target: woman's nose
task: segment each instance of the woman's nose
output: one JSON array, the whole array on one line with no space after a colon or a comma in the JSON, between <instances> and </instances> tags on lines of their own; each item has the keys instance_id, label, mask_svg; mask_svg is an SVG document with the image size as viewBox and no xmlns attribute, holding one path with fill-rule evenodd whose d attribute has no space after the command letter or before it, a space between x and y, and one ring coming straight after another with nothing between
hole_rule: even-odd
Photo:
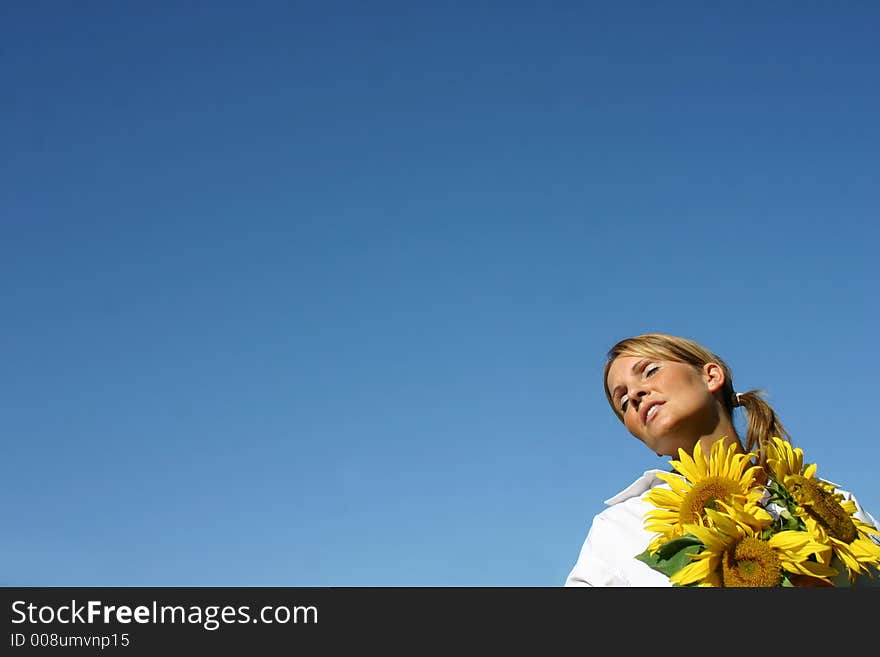
<instances>
[{"instance_id":1,"label":"woman's nose","mask_svg":"<svg viewBox=\"0 0 880 657\"><path fill-rule=\"evenodd\" d=\"M648 394L648 389L640 385L633 388L630 394L630 400L636 403L636 405L640 404L643 398Z\"/></svg>"}]
</instances>

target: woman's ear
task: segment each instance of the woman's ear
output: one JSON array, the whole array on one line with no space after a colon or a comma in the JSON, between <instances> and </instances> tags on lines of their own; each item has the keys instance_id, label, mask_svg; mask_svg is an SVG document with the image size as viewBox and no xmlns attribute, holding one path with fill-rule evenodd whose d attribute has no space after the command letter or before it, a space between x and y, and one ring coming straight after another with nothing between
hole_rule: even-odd
<instances>
[{"instance_id":1,"label":"woman's ear","mask_svg":"<svg viewBox=\"0 0 880 657\"><path fill-rule=\"evenodd\" d=\"M723 368L717 363L710 362L703 366L703 376L708 388L710 392L715 392L723 388L726 379Z\"/></svg>"}]
</instances>

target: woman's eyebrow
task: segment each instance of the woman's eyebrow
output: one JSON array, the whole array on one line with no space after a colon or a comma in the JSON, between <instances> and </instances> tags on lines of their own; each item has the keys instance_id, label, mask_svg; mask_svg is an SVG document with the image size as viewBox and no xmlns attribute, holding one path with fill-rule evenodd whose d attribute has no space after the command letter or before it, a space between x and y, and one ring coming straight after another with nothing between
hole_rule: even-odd
<instances>
[{"instance_id":1,"label":"woman's eyebrow","mask_svg":"<svg viewBox=\"0 0 880 657\"><path fill-rule=\"evenodd\" d=\"M630 373L635 374L643 365L651 360L650 358L643 358L635 363L631 369ZM615 399L617 395L619 390L627 388L625 386L619 383L612 391L612 399Z\"/></svg>"}]
</instances>

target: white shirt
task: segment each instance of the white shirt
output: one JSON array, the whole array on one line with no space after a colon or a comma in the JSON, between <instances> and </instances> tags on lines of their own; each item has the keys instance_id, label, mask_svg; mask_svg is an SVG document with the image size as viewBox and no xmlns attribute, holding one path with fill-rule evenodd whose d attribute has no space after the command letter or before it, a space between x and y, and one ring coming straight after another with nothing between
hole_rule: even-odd
<instances>
[{"instance_id":1,"label":"white shirt","mask_svg":"<svg viewBox=\"0 0 880 657\"><path fill-rule=\"evenodd\" d=\"M657 477L657 473L670 472L653 468L647 471L638 479L625 489L605 502L608 507L595 516L577 559L565 582L565 586L626 587L671 587L667 576L655 570L634 557L646 549L655 534L644 529L645 514L656 507L646 499L646 494L654 487L670 488L668 484ZM856 517L879 527L875 519L861 508L850 492L837 489L847 499L853 499L857 506ZM866 577L860 577L856 585L880 586L880 576L870 580Z\"/></svg>"},{"instance_id":2,"label":"white shirt","mask_svg":"<svg viewBox=\"0 0 880 657\"><path fill-rule=\"evenodd\" d=\"M657 486L670 487L655 475L663 470L655 469L646 471L641 477L620 493L605 501L608 507L595 516L576 562L565 582L565 586L593 586L600 587L623 586L671 586L667 576L633 557L645 550L655 534L644 529L645 514L655 506L643 497L652 488Z\"/></svg>"}]
</instances>

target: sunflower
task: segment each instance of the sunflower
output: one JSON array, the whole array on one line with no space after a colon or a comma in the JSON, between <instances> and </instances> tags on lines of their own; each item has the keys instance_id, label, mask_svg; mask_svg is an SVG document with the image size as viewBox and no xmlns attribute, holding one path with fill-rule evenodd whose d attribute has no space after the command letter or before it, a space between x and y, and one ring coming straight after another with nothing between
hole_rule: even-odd
<instances>
[{"instance_id":1,"label":"sunflower","mask_svg":"<svg viewBox=\"0 0 880 657\"><path fill-rule=\"evenodd\" d=\"M771 488L778 499L787 506L790 513L797 517L814 540L831 548L825 561L829 564L832 557L837 557L847 568L850 583L854 583L858 575L865 574L873 579L871 568L880 569L880 546L870 536L880 537L880 530L856 517L857 507L854 501L845 499L831 484L816 477L817 464L803 465L803 450L795 448L778 437L772 437L768 449L768 464L772 470Z\"/></svg>"},{"instance_id":2,"label":"sunflower","mask_svg":"<svg viewBox=\"0 0 880 657\"><path fill-rule=\"evenodd\" d=\"M694 584L715 587L770 587L783 586L790 575L825 584L829 578L837 575L837 571L821 561L821 556L828 548L813 540L807 532L790 530L781 531L764 540L760 531L749 524L738 521L726 513L708 509L704 512L711 521L710 525L685 525L685 530L701 541L704 547L699 553L689 555L693 561L670 577L672 584L681 586ZM724 503L719 503L720 507L729 511Z\"/></svg>"},{"instance_id":3,"label":"sunflower","mask_svg":"<svg viewBox=\"0 0 880 657\"><path fill-rule=\"evenodd\" d=\"M645 528L657 534L648 547L648 552L655 552L664 543L687 534L686 525L705 526L708 521L706 510L715 509L718 500L741 509L758 526L764 527L773 519L759 504L765 492L760 485L754 485L761 467L751 465L752 454L736 453L737 444L733 443L725 450L724 440L717 440L712 446L707 460L699 443L695 446L692 457L679 448L679 459L670 462L677 473L658 473L658 477L669 484L670 488L653 488L646 497L656 507L645 514Z\"/></svg>"}]
</instances>

